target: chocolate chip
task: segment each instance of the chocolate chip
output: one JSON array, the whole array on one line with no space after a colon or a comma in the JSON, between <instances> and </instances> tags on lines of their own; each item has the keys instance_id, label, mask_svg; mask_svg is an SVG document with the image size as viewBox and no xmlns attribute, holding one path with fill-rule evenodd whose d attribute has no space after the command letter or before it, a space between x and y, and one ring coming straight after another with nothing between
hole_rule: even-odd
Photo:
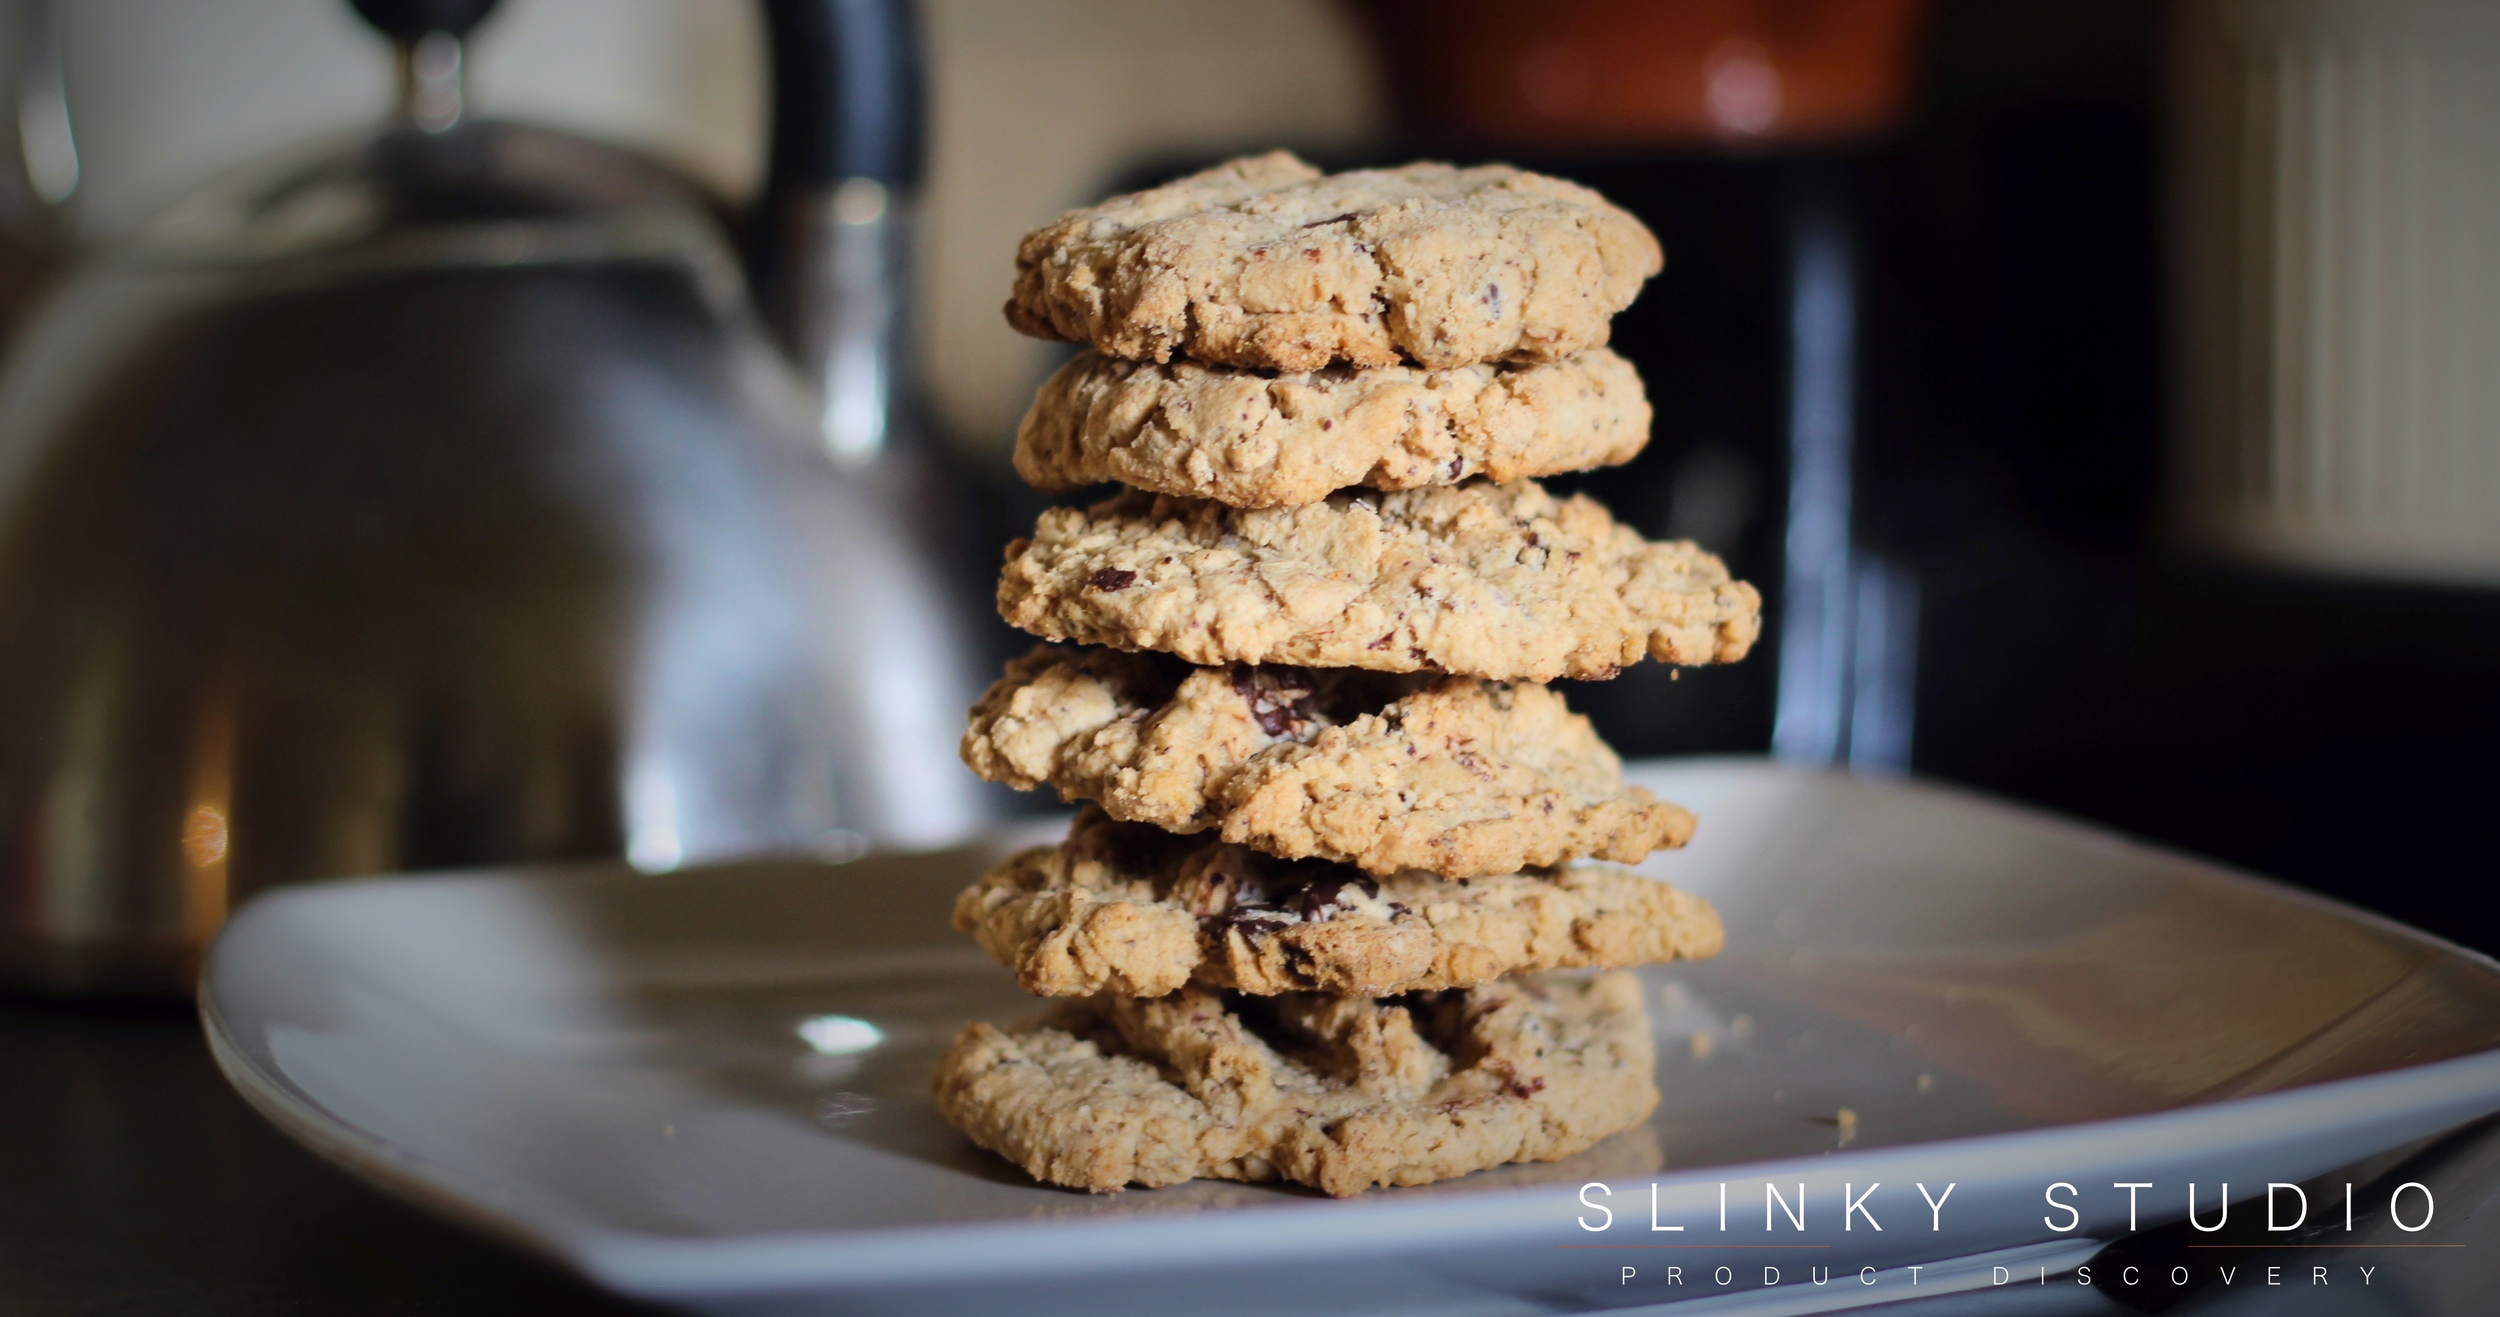
<instances>
[{"instance_id":1,"label":"chocolate chip","mask_svg":"<svg viewBox=\"0 0 2500 1317\"><path fill-rule=\"evenodd\" d=\"M1307 724L1315 682L1301 669L1236 665L1231 671L1231 684L1248 705L1253 718L1268 736L1285 736L1299 731Z\"/></svg>"},{"instance_id":2,"label":"chocolate chip","mask_svg":"<svg viewBox=\"0 0 2500 1317\"><path fill-rule=\"evenodd\" d=\"M1369 877L1359 874L1334 874L1313 879L1301 893L1300 910L1305 921L1318 921L1326 918L1333 907L1350 903L1343 900L1347 887L1358 887L1366 897L1378 897L1378 884Z\"/></svg>"},{"instance_id":3,"label":"chocolate chip","mask_svg":"<svg viewBox=\"0 0 2500 1317\"><path fill-rule=\"evenodd\" d=\"M1324 878L1303 889L1303 922L1317 922L1328 917L1328 910L1338 903L1339 886Z\"/></svg>"},{"instance_id":4,"label":"chocolate chip","mask_svg":"<svg viewBox=\"0 0 2500 1317\"><path fill-rule=\"evenodd\" d=\"M1463 468L1463 457L1454 457L1450 463L1449 471L1452 478L1456 479L1461 476Z\"/></svg>"},{"instance_id":5,"label":"chocolate chip","mask_svg":"<svg viewBox=\"0 0 2500 1317\"><path fill-rule=\"evenodd\" d=\"M1251 907L1237 907L1212 920L1219 935L1238 930L1246 936L1267 934L1289 926L1291 921L1280 911Z\"/></svg>"},{"instance_id":6,"label":"chocolate chip","mask_svg":"<svg viewBox=\"0 0 2500 1317\"><path fill-rule=\"evenodd\" d=\"M1501 314L1501 293L1497 284L1488 284L1483 293L1481 299L1488 308L1488 314L1497 320Z\"/></svg>"},{"instance_id":7,"label":"chocolate chip","mask_svg":"<svg viewBox=\"0 0 2500 1317\"><path fill-rule=\"evenodd\" d=\"M1089 578L1089 583L1093 588L1107 592L1121 590L1134 583L1138 574L1132 570L1106 567L1095 571Z\"/></svg>"},{"instance_id":8,"label":"chocolate chip","mask_svg":"<svg viewBox=\"0 0 2500 1317\"><path fill-rule=\"evenodd\" d=\"M1219 936L1236 929L1248 935L1268 933L1296 922L1292 915L1278 907L1274 895L1259 878L1257 868L1246 872L1224 866L1207 875L1208 896L1224 905L1223 913L1201 916L1206 925Z\"/></svg>"},{"instance_id":9,"label":"chocolate chip","mask_svg":"<svg viewBox=\"0 0 2500 1317\"><path fill-rule=\"evenodd\" d=\"M1525 1080L1515 1079L1510 1080L1506 1087L1512 1096L1522 1099L1531 1098L1545 1087L1544 1079L1533 1077Z\"/></svg>"}]
</instances>

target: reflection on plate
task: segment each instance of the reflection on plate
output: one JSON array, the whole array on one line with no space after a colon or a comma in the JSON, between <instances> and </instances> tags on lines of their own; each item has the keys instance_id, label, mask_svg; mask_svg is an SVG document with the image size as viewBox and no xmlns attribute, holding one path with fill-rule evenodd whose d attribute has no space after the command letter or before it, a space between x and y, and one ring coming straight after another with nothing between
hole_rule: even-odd
<instances>
[{"instance_id":1,"label":"reflection on plate","mask_svg":"<svg viewBox=\"0 0 2500 1317\"><path fill-rule=\"evenodd\" d=\"M1619 1279L1667 1238L1709 1267L1739 1243L1849 1272L1965 1258L1928 1274L1929 1285L1983 1272L1970 1258L2065 1256L2125 1227L2125 1196L2081 1194L2073 1230L2052 1232L2040 1208L2047 1183L2152 1182L2138 1224L2178 1219L2189 1179L2247 1194L2317 1174L2499 1107L2500 967L2420 935L2293 892L2037 814L1933 787L1712 761L1644 766L1635 776L1704 820L1694 846L1645 866L1720 903L1731 949L1717 961L1649 969L1664 1100L1652 1122L1568 1159L1338 1202L1291 1188L1206 1182L1097 1198L1038 1186L943 1125L926 1096L931 1063L963 1021L1030 1014L1011 977L946 927L948 903L998 847L851 862L763 861L649 877L585 868L356 883L286 891L251 904L217 943L202 988L213 1047L239 1089L293 1137L368 1179L636 1294L762 1311L815 1294L861 1309L1223 1307L1370 1310L1408 1305L1530 1312L1745 1293L1749 1285L1668 1293ZM1814 1203L1804 1231L1751 1230L1768 1180ZM1840 1186L1876 1184L1893 1229L1840 1231ZM1624 1224L1591 1233L1580 1187L1595 1181ZM1958 1186L1932 1229L1911 1185ZM1722 1183L1745 1210L1720 1234Z\"/></svg>"}]
</instances>

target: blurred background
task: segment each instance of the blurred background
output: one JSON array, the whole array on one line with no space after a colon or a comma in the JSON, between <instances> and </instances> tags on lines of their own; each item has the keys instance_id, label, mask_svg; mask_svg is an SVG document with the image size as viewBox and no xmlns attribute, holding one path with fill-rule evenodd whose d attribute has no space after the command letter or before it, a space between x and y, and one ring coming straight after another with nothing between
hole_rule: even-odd
<instances>
[{"instance_id":1,"label":"blurred background","mask_svg":"<svg viewBox=\"0 0 2500 1317\"><path fill-rule=\"evenodd\" d=\"M1634 465L1574 479L1648 534L1700 539L1766 591L1769 640L1752 663L1671 678L1652 664L1569 693L1627 756L1731 752L1962 782L2297 881L2492 951L2500 842L2480 811L2500 787L2500 134L2500 16L2469 0L1682 0L1442 0L926 0L915 6L690 0L423 2L71 0L9 10L15 161L0 173L0 610L20 727L1 727L12 976L72 986L166 977L60 946L193 947L252 886L353 872L621 854L649 868L744 852L938 843L1044 801L978 791L947 763L962 700L1024 642L987 613L997 553L1044 505L1007 467L1017 415L1064 349L1016 336L999 316L1019 235L1072 205L1275 144L1337 168L1425 156L1516 162L1591 182L1661 232L1669 264L1614 332L1659 405L1654 441ZM391 162L396 139L492 141L492 165ZM310 594L358 647L266 638ZM625 294L598 261L647 262L663 247L683 287ZM106 643L28 637L107 637L169 659L113 696ZM501 499L516 512L456 543L424 527ZM514 741L515 689L576 712ZM805 39L836 74L793 106ZM347 505L355 516L265 536L306 505ZM719 432L756 432L763 457L716 457ZM251 814L356 817L321 836ZM476 272L536 270L509 303ZM500 231L447 256L460 221ZM480 138L489 119L556 132Z\"/></svg>"},{"instance_id":2,"label":"blurred background","mask_svg":"<svg viewBox=\"0 0 2500 1317\"><path fill-rule=\"evenodd\" d=\"M1248 151L1286 145L1327 166L1503 159L1596 185L1660 233L1668 264L1614 331L1657 405L1654 441L1633 464L1575 479L1648 535L1696 538L1765 590L1767 639L1746 664L1671 676L1653 664L1569 694L1627 756L1735 753L1965 784L2248 867L2500 953L2500 612L2500 7L2473 0L490 0L4 0L0 8L0 946L0 1204L0 1308L54 1311L619 1311L574 1282L381 1199L282 1141L217 1078L186 1000L198 952L234 905L270 883L511 862L622 859L654 872L735 855L943 844L1050 801L980 789L953 759L965 704L1025 640L987 608L1000 551L1044 506L1007 465L1023 405L1065 349L1017 337L1000 316L1018 236L1069 208Z\"/></svg>"}]
</instances>

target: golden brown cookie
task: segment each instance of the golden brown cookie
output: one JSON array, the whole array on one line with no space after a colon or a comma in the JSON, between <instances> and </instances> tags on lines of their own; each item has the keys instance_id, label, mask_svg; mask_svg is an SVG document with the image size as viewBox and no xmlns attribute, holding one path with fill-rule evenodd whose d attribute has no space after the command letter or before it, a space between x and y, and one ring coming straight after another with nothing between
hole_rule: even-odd
<instances>
[{"instance_id":1,"label":"golden brown cookie","mask_svg":"<svg viewBox=\"0 0 2500 1317\"><path fill-rule=\"evenodd\" d=\"M1312 995L1231 999L1193 988L1146 1002L1109 996L1066 1006L1037 1023L1008 1031L980 1022L967 1027L938 1065L932 1092L947 1121L1042 1181L1101 1192L1205 1178L1296 1181L1342 1197L1374 1187L1423 1184L1509 1162L1556 1160L1641 1122L1656 1105L1652 1044L1638 980L1626 973L1582 979L1513 980L1466 991L1383 1002Z\"/></svg>"},{"instance_id":2,"label":"golden brown cookie","mask_svg":"<svg viewBox=\"0 0 2500 1317\"><path fill-rule=\"evenodd\" d=\"M1242 663L1443 672L1502 680L1608 677L1644 655L1685 665L1735 661L1748 651L1760 630L1759 597L1750 585L1732 579L1719 559L1688 542L1649 543L1583 495L1557 500L1535 482L1476 482L1382 494L1341 493L1307 507L1243 510L1208 501L1132 492L1086 509L1062 508L1043 513L1032 538L1011 544L996 598L1007 622L1047 639L1171 653L1202 667Z\"/></svg>"},{"instance_id":3,"label":"golden brown cookie","mask_svg":"<svg viewBox=\"0 0 2500 1317\"><path fill-rule=\"evenodd\" d=\"M1651 411L1637 372L1614 352L1596 348L1559 361L1529 364L1478 364L1431 371L1402 366L1274 374L1181 361L1154 365L1085 352L1046 381L1020 426L1014 456L1018 472L1037 488L1056 493L1108 481L1249 508L1309 504L1350 485L1390 490L1452 484L1479 474L1498 482L1619 464L1633 458L1647 443Z\"/></svg>"},{"instance_id":4,"label":"golden brown cookie","mask_svg":"<svg viewBox=\"0 0 2500 1317\"><path fill-rule=\"evenodd\" d=\"M1163 656L1045 646L1014 662L974 707L962 744L963 760L984 778L1027 789L1048 783L1066 800L1094 800L1115 818L1188 834L1211 828L1223 839L1281 857L1338 860L1377 874L1416 868L1449 877L1499 874L1591 856L1628 864L1689 839L1694 822L1687 812L1621 780L1620 760L1556 692L1541 685L1285 667L1194 668Z\"/></svg>"},{"instance_id":5,"label":"golden brown cookie","mask_svg":"<svg viewBox=\"0 0 2500 1317\"><path fill-rule=\"evenodd\" d=\"M1090 344L1110 356L1166 362L1177 353L1202 362L1302 372L1342 362L1373 368L1407 360L1435 370L1490 360L1553 361L1606 343L1611 320L1663 264L1657 240L1636 219L1581 186L1499 165L1462 169L1427 163L1327 176L1284 151L1240 159L1162 186L1068 213L1022 240L1007 318L1024 334Z\"/></svg>"},{"instance_id":6,"label":"golden brown cookie","mask_svg":"<svg viewBox=\"0 0 2500 1317\"><path fill-rule=\"evenodd\" d=\"M1120 823L1088 806L1061 845L1032 848L1012 856L959 896L952 919L1036 995L1073 996L1104 992L1156 997L1190 983L1263 995L1309 990L1364 996L1475 985L1504 974L1563 968L1610 968L1714 955L1724 940L1719 918L1707 901L1626 869L1591 864L1457 880L1412 870L1374 878L1342 864L1281 860L1206 837L1178 837L1146 825Z\"/></svg>"}]
</instances>

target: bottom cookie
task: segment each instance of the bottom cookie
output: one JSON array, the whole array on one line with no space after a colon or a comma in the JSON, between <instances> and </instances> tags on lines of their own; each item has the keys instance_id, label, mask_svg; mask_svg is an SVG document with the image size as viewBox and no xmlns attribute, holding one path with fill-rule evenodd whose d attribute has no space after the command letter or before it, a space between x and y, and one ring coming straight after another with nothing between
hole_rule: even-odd
<instances>
[{"instance_id":1,"label":"bottom cookie","mask_svg":"<svg viewBox=\"0 0 2500 1317\"><path fill-rule=\"evenodd\" d=\"M1375 1000L1301 993L1259 999L1189 987L1155 1000L1101 996L1062 1006L1035 1023L1006 1031L981 1022L968 1026L941 1060L932 1083L938 1107L952 1125L1043 1181L1102 1193L1200 1178L1296 1181L1342 1197L1374 1187L1423 1184L1510 1162L1558 1160L1643 1120L1656 1105L1652 1045L1638 977L1617 971L1593 977L1542 976L1503 980L1470 989Z\"/></svg>"}]
</instances>

